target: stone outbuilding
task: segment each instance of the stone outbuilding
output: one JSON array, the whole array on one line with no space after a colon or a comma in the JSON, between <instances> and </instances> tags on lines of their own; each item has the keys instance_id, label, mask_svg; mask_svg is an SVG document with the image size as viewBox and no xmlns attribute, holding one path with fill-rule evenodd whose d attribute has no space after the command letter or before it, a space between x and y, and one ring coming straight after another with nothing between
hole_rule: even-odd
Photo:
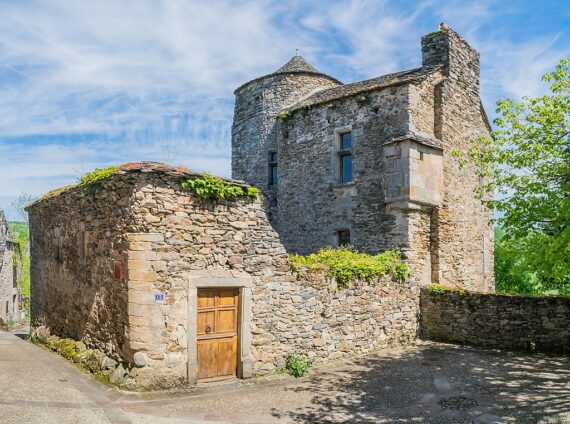
<instances>
[{"instance_id":1,"label":"stone outbuilding","mask_svg":"<svg viewBox=\"0 0 570 424\"><path fill-rule=\"evenodd\" d=\"M0 318L5 322L9 320L15 320L18 318L19 302L18 281L20 268L17 258L19 247L17 240L13 238L5 216L4 212L0 210Z\"/></svg>"},{"instance_id":2,"label":"stone outbuilding","mask_svg":"<svg viewBox=\"0 0 570 424\"><path fill-rule=\"evenodd\" d=\"M413 340L418 330L418 290L403 281L393 281L389 278L340 290L323 278L303 279L291 271L288 255L268 220L262 203L255 195L255 191L239 182L217 179L156 163L133 163L96 172L79 185L54 191L29 206L31 237L31 327L47 326L54 335L81 341L90 349L96 349L106 354L105 366L113 363L115 379L124 380L124 387L157 388L235 376L244 378L275 370L289 353L303 353L317 361ZM205 180L232 188L233 197L208 201L192 183Z\"/></svg>"},{"instance_id":3,"label":"stone outbuilding","mask_svg":"<svg viewBox=\"0 0 570 424\"><path fill-rule=\"evenodd\" d=\"M493 265L493 213L484 207L474 193L480 178L472 167L463 167L455 152L466 154L473 138L490 135L490 127L480 99L479 54L456 32L443 23L438 30L421 38L422 66L346 85L320 72L298 55L277 71L244 84L235 91L236 99L232 136L232 176L262 189L271 222L279 234L287 251L306 254L327 246L350 244L359 250L372 253L392 249L404 252L414 271L413 279L421 285L431 282L475 290L490 290L494 288Z\"/></svg>"}]
</instances>

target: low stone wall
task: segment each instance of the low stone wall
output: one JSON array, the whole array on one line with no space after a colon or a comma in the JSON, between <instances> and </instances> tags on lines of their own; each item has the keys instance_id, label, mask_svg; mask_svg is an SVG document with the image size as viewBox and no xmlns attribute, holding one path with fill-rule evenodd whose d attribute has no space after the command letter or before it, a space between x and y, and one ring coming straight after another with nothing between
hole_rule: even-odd
<instances>
[{"instance_id":1,"label":"low stone wall","mask_svg":"<svg viewBox=\"0 0 570 424\"><path fill-rule=\"evenodd\" d=\"M538 297L456 291L445 291L440 293L424 288L421 294L421 336L426 339L517 350L532 350L559 353L570 353L570 297Z\"/></svg>"},{"instance_id":2,"label":"low stone wall","mask_svg":"<svg viewBox=\"0 0 570 424\"><path fill-rule=\"evenodd\" d=\"M380 278L372 283L355 282L353 286L345 289L337 290L336 284L317 274L278 283L273 282L258 288L253 297L252 349L253 369L258 372L270 371L282 363L287 355L293 352L307 355L316 362L335 359L350 354L357 354L389 346L409 343L417 337L419 326L419 289Z\"/></svg>"}]
</instances>

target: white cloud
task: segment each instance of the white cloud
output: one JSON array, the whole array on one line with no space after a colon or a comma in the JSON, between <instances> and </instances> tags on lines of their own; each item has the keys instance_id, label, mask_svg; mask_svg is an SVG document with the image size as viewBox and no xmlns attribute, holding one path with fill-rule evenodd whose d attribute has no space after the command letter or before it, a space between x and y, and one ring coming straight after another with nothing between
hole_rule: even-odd
<instances>
[{"instance_id":1,"label":"white cloud","mask_svg":"<svg viewBox=\"0 0 570 424\"><path fill-rule=\"evenodd\" d=\"M233 109L233 90L244 82L277 69L294 54L296 47L319 69L348 82L420 65L420 35L435 29L440 21L446 21L482 52L482 88L488 107L500 96L540 93L539 76L568 51L562 35L547 31L512 41L503 25L488 25L512 11L512 7L497 1L422 1L409 6L385 0L281 1L103 0L94 1L44 0L0 2L0 206L6 206L10 198L23 191L37 194L74 181L82 170L135 160L155 160L172 162L229 176L230 131Z\"/></svg>"}]
</instances>

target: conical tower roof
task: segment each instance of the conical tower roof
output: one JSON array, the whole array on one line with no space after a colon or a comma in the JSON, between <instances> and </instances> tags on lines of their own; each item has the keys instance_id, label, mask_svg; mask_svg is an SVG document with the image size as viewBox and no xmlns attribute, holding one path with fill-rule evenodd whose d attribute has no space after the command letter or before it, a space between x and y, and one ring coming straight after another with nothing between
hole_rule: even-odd
<instances>
[{"instance_id":1,"label":"conical tower roof","mask_svg":"<svg viewBox=\"0 0 570 424\"><path fill-rule=\"evenodd\" d=\"M265 76L259 77L244 84L235 90L234 93L236 93L245 87L254 82L277 75L288 74L307 74L317 76L322 76L342 86L342 82L332 77L321 72L310 64L301 56L295 55L284 65L274 72Z\"/></svg>"},{"instance_id":2,"label":"conical tower roof","mask_svg":"<svg viewBox=\"0 0 570 424\"><path fill-rule=\"evenodd\" d=\"M275 74L286 73L304 72L315 73L322 73L319 71L305 60L302 56L296 55L291 58L288 62L276 71L274 72Z\"/></svg>"}]
</instances>

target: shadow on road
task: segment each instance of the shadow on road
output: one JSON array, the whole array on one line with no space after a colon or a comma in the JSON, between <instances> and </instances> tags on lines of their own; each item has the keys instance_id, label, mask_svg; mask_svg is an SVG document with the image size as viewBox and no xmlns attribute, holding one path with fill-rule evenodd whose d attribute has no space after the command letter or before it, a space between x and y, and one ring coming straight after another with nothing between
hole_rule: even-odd
<instances>
[{"instance_id":1,"label":"shadow on road","mask_svg":"<svg viewBox=\"0 0 570 424\"><path fill-rule=\"evenodd\" d=\"M297 422L405 422L422 423L451 422L457 423L488 422L503 417L518 423L570 423L570 369L568 357L553 357L544 355L493 351L447 345L432 344L397 352L390 356L377 356L360 359L333 371L317 373L298 386L286 390L314 392L310 405L300 410L285 414L274 411L276 417L286 416Z\"/></svg>"}]
</instances>

